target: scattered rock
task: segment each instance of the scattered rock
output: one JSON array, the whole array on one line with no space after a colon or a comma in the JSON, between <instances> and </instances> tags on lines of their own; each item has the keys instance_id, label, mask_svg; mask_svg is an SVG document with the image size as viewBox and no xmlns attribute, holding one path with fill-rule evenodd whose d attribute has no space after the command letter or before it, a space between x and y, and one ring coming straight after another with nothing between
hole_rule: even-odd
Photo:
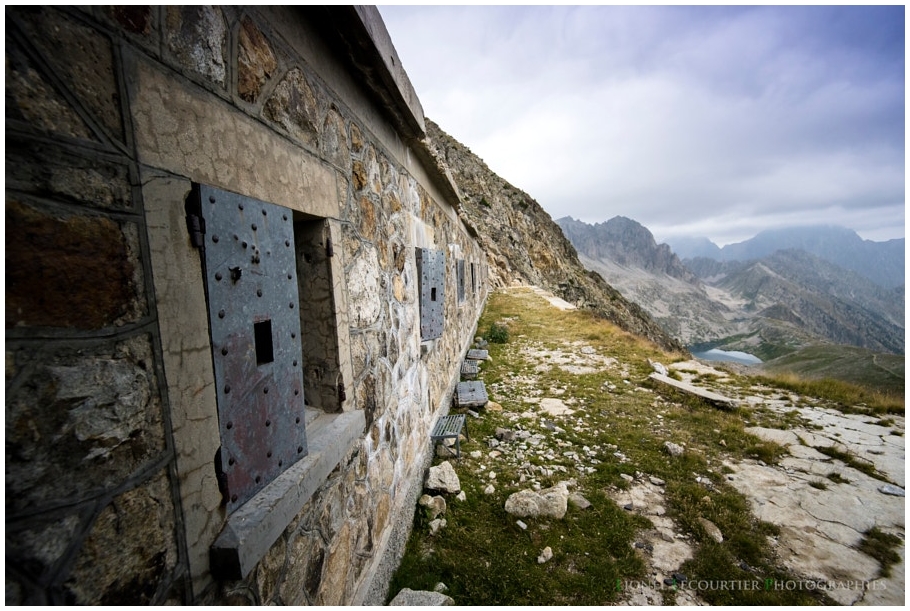
<instances>
[{"instance_id":1,"label":"scattered rock","mask_svg":"<svg viewBox=\"0 0 910 611\"><path fill-rule=\"evenodd\" d=\"M447 525L447 521L444 519L438 518L433 520L429 523L430 535L435 535Z\"/></svg>"},{"instance_id":2,"label":"scattered rock","mask_svg":"<svg viewBox=\"0 0 910 611\"><path fill-rule=\"evenodd\" d=\"M669 441L664 442L664 446L670 455L676 457L681 456L685 450L681 446Z\"/></svg>"},{"instance_id":3,"label":"scattered rock","mask_svg":"<svg viewBox=\"0 0 910 611\"><path fill-rule=\"evenodd\" d=\"M523 530L526 530L527 528L527 524L520 520L517 520L516 522L517 526Z\"/></svg>"},{"instance_id":4,"label":"scattered rock","mask_svg":"<svg viewBox=\"0 0 910 611\"><path fill-rule=\"evenodd\" d=\"M426 507L428 517L432 520L446 513L446 502L444 498L440 496L431 496L425 493L419 500L419 505Z\"/></svg>"},{"instance_id":5,"label":"scattered rock","mask_svg":"<svg viewBox=\"0 0 910 611\"><path fill-rule=\"evenodd\" d=\"M663 480L659 478L653 476L649 476L649 479L650 483L656 486L664 486L666 482Z\"/></svg>"},{"instance_id":6,"label":"scattered rock","mask_svg":"<svg viewBox=\"0 0 910 611\"><path fill-rule=\"evenodd\" d=\"M456 493L460 491L461 487L459 479L452 465L446 461L437 466L430 467L429 474L425 487L428 489L451 493Z\"/></svg>"},{"instance_id":7,"label":"scattered rock","mask_svg":"<svg viewBox=\"0 0 910 611\"><path fill-rule=\"evenodd\" d=\"M469 409L468 408L467 413L470 415L475 418L479 418L480 417L479 413Z\"/></svg>"},{"instance_id":8,"label":"scattered rock","mask_svg":"<svg viewBox=\"0 0 910 611\"><path fill-rule=\"evenodd\" d=\"M677 572L672 574L673 579L678 583L682 583L687 581L687 577L683 574Z\"/></svg>"},{"instance_id":9,"label":"scattered rock","mask_svg":"<svg viewBox=\"0 0 910 611\"><path fill-rule=\"evenodd\" d=\"M542 551L540 555L537 559L537 562L540 564L546 563L548 561L553 558L553 552L550 546L546 546Z\"/></svg>"},{"instance_id":10,"label":"scattered rock","mask_svg":"<svg viewBox=\"0 0 910 611\"><path fill-rule=\"evenodd\" d=\"M495 493L495 488L492 484L488 484L490 485L487 485L483 492L487 495L491 495Z\"/></svg>"},{"instance_id":11,"label":"scattered rock","mask_svg":"<svg viewBox=\"0 0 910 611\"><path fill-rule=\"evenodd\" d=\"M723 447L727 447L727 445L724 439L722 439L719 441L719 445L720 445Z\"/></svg>"},{"instance_id":12,"label":"scattered rock","mask_svg":"<svg viewBox=\"0 0 910 611\"><path fill-rule=\"evenodd\" d=\"M452 598L439 592L421 591L415 591L408 588L403 588L388 605L391 606L451 606L455 604Z\"/></svg>"},{"instance_id":13,"label":"scattered rock","mask_svg":"<svg viewBox=\"0 0 910 611\"><path fill-rule=\"evenodd\" d=\"M884 494L896 496L905 496L905 492L902 488L888 484L885 484L879 488L879 491Z\"/></svg>"},{"instance_id":14,"label":"scattered rock","mask_svg":"<svg viewBox=\"0 0 910 611\"><path fill-rule=\"evenodd\" d=\"M634 481L634 477L631 475L623 473L620 473L620 477L624 480L630 483Z\"/></svg>"},{"instance_id":15,"label":"scattered rock","mask_svg":"<svg viewBox=\"0 0 910 611\"><path fill-rule=\"evenodd\" d=\"M568 500L570 502L576 507L582 510L584 510L591 507L591 503L584 497L579 493L576 492L569 495Z\"/></svg>"},{"instance_id":16,"label":"scattered rock","mask_svg":"<svg viewBox=\"0 0 910 611\"><path fill-rule=\"evenodd\" d=\"M464 491L462 490L455 498L461 502L465 502L466 500L466 495Z\"/></svg>"},{"instance_id":17,"label":"scattered rock","mask_svg":"<svg viewBox=\"0 0 910 611\"><path fill-rule=\"evenodd\" d=\"M667 376L669 373L668 369L662 364L658 362L649 360L648 358L648 362L651 366L654 371L660 375Z\"/></svg>"},{"instance_id":18,"label":"scattered rock","mask_svg":"<svg viewBox=\"0 0 910 611\"><path fill-rule=\"evenodd\" d=\"M478 459L482 457L482 452L478 450L475 450L470 452L470 457L474 459Z\"/></svg>"},{"instance_id":19,"label":"scattered rock","mask_svg":"<svg viewBox=\"0 0 910 611\"><path fill-rule=\"evenodd\" d=\"M489 400L484 408L488 411L503 411L502 405L495 401Z\"/></svg>"},{"instance_id":20,"label":"scattered rock","mask_svg":"<svg viewBox=\"0 0 910 611\"><path fill-rule=\"evenodd\" d=\"M487 443L489 448L495 448L499 446L500 444L499 440L498 440L494 438L490 438Z\"/></svg>"},{"instance_id":21,"label":"scattered rock","mask_svg":"<svg viewBox=\"0 0 910 611\"><path fill-rule=\"evenodd\" d=\"M627 503L627 504L623 506L623 509L627 511L631 511L635 508L634 507L633 503Z\"/></svg>"},{"instance_id":22,"label":"scattered rock","mask_svg":"<svg viewBox=\"0 0 910 611\"><path fill-rule=\"evenodd\" d=\"M568 492L565 483L563 482L556 486L538 491L530 490L525 490L514 493L508 497L505 503L505 512L520 517L550 517L560 519L564 517L567 509Z\"/></svg>"},{"instance_id":23,"label":"scattered rock","mask_svg":"<svg viewBox=\"0 0 910 611\"><path fill-rule=\"evenodd\" d=\"M513 430L497 427L495 431L495 436L498 440L503 441L511 441L515 438L515 434Z\"/></svg>"},{"instance_id":24,"label":"scattered rock","mask_svg":"<svg viewBox=\"0 0 910 611\"><path fill-rule=\"evenodd\" d=\"M719 528L714 524L710 521L699 516L698 520L705 530L709 537L718 543L723 543L723 536Z\"/></svg>"},{"instance_id":25,"label":"scattered rock","mask_svg":"<svg viewBox=\"0 0 910 611\"><path fill-rule=\"evenodd\" d=\"M444 593L449 589L444 583L440 582L435 585L433 592Z\"/></svg>"}]
</instances>

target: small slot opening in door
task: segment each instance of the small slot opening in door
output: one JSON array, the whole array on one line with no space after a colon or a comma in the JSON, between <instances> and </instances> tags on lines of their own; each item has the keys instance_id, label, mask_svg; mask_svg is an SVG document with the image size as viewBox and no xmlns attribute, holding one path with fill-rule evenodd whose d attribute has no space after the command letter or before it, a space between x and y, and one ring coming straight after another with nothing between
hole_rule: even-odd
<instances>
[{"instance_id":1,"label":"small slot opening in door","mask_svg":"<svg viewBox=\"0 0 910 611\"><path fill-rule=\"evenodd\" d=\"M257 366L273 362L274 358L271 320L262 321L254 323L254 336Z\"/></svg>"}]
</instances>

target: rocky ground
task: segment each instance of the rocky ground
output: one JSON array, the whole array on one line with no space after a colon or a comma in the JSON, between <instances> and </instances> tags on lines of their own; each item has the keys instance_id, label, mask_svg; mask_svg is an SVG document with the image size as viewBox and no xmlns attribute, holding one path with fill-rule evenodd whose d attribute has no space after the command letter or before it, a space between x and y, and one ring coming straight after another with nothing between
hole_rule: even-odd
<instances>
[{"instance_id":1,"label":"rocky ground","mask_svg":"<svg viewBox=\"0 0 910 611\"><path fill-rule=\"evenodd\" d=\"M450 517L468 495L482 495L502 506L517 530L549 530L545 520L561 519L569 512L582 512L604 497L640 524L629 543L646 567L644 578L617 580L618 596L609 602L633 605L706 605L704 591L709 588L822 589L837 604L904 604L904 417L845 414L820 401L742 382L742 378L699 361L681 360L668 365L670 375L727 396L740 408L746 434L783 447L777 460L769 462L725 449L736 444L728 428L715 428L709 439L684 433L676 396L644 383L633 357L610 354L583 340L547 342L515 337L506 349L519 351L525 366L489 384L490 403L482 413L470 413L467 426L477 428L482 419L496 420L495 430L462 444L463 459L448 462L455 465L449 508ZM610 427L589 418L589 402L573 394L572 384L552 385L554 370L580 379L605 371L612 372L599 390L606 395L631 396L651 402L640 426L661 441L661 461L681 461L696 454L705 458L702 472L693 472L669 483L657 475L652 456L635 447L605 442L590 427ZM767 538L786 579L771 578L738 559L737 578L719 584L690 573L699 546L741 537L742 533L724 532L705 515L728 527L736 522L719 520L720 488L732 487L745 498L754 517L776 528ZM900 561L885 578L879 561L859 550L863 535L873 527L900 538ZM574 555L544 533L537 551L539 565L561 561L571 574ZM668 487L694 486L699 510L684 519ZM421 503L434 508L433 536L445 527L445 502L431 500L441 493L437 485ZM595 475L606 465L617 467L618 484L601 486ZM555 311L573 308L570 304L537 289ZM439 447L440 461L451 456L450 450ZM462 486L456 474L477 484Z\"/></svg>"}]
</instances>

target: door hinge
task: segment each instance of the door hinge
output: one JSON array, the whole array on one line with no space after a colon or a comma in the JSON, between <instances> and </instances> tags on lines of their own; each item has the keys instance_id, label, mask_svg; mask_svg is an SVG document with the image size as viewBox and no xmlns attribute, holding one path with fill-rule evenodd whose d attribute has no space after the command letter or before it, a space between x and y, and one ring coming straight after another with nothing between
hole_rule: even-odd
<instances>
[{"instance_id":1,"label":"door hinge","mask_svg":"<svg viewBox=\"0 0 910 611\"><path fill-rule=\"evenodd\" d=\"M185 207L187 228L193 247L201 249L204 248L205 224L205 220L202 215L200 194L197 184L186 198Z\"/></svg>"}]
</instances>

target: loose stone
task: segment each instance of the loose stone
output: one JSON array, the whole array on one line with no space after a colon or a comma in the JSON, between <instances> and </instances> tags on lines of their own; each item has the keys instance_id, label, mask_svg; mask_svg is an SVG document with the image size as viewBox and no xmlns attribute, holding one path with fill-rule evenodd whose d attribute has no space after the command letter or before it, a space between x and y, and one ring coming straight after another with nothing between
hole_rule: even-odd
<instances>
[{"instance_id":1,"label":"loose stone","mask_svg":"<svg viewBox=\"0 0 910 611\"><path fill-rule=\"evenodd\" d=\"M542 551L540 555L537 559L538 563L541 564L545 563L550 560L553 556L553 552L550 546L546 546Z\"/></svg>"}]
</instances>

